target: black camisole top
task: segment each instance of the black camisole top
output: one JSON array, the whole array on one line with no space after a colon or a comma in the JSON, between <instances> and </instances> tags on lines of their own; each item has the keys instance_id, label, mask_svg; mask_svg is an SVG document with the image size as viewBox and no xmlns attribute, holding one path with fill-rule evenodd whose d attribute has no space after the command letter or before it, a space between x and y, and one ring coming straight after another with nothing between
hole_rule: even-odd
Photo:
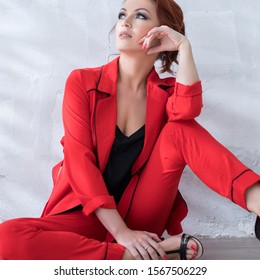
<instances>
[{"instance_id":1,"label":"black camisole top","mask_svg":"<svg viewBox=\"0 0 260 280\"><path fill-rule=\"evenodd\" d=\"M117 205L121 197L132 177L131 170L133 165L140 153L142 149L144 144L145 126L142 127L134 133L128 137L124 135L121 131L118 126L116 126L115 139L111 149L109 158L105 171L104 169L103 177L110 195L114 196Z\"/></svg>"}]
</instances>

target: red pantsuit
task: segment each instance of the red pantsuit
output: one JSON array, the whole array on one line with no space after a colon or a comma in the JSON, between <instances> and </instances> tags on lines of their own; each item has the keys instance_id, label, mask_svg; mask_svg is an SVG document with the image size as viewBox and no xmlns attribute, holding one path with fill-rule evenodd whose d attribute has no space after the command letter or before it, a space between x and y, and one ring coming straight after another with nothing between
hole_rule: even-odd
<instances>
[{"instance_id":1,"label":"red pantsuit","mask_svg":"<svg viewBox=\"0 0 260 280\"><path fill-rule=\"evenodd\" d=\"M201 180L215 191L233 201L246 209L244 195L247 188L260 180L259 176L244 165L232 154L220 144L204 129L194 119L200 112L202 106L200 82L187 86L176 83L174 78L160 79L153 68L147 79L147 110L144 147L132 169L132 178L117 206L108 193L102 177L115 136L116 118L116 89L118 58L102 68L76 70L71 73L66 85L63 107L63 117L65 133L62 142L64 149L64 160L53 169L54 188L41 218L14 219L0 224L0 258L5 259L121 259L125 248L114 242L113 238L95 216L94 212L98 207L116 208L128 226L132 229L154 232L161 236L166 229L170 235L182 232L181 222L187 214L187 207L178 190L179 181L184 168L187 164ZM83 210L70 210L81 204Z\"/></svg>"}]
</instances>

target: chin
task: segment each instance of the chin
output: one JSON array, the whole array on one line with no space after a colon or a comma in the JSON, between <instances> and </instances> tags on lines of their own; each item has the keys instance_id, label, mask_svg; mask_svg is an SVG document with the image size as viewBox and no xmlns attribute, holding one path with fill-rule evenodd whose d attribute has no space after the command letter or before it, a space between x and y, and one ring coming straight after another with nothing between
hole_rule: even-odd
<instances>
[{"instance_id":1,"label":"chin","mask_svg":"<svg viewBox=\"0 0 260 280\"><path fill-rule=\"evenodd\" d=\"M122 53L125 52L140 52L140 46L131 46L128 44L129 45L125 44L117 44L116 47L117 50Z\"/></svg>"}]
</instances>

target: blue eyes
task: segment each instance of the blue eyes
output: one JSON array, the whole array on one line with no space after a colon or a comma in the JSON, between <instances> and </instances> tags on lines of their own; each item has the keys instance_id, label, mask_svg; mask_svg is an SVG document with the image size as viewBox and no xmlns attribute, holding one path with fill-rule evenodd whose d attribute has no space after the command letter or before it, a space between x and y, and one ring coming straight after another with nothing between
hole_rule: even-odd
<instances>
[{"instance_id":1,"label":"blue eyes","mask_svg":"<svg viewBox=\"0 0 260 280\"><path fill-rule=\"evenodd\" d=\"M146 20L147 19L147 15L146 17L143 13L138 12L135 17L139 19ZM127 15L123 12L120 12L118 16L118 19L124 19L126 16Z\"/></svg>"}]
</instances>

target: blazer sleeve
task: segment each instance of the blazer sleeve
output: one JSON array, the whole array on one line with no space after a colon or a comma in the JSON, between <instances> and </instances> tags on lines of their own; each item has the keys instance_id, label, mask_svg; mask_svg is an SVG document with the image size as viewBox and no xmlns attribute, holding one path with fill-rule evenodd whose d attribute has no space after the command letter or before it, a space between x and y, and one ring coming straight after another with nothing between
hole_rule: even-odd
<instances>
[{"instance_id":1,"label":"blazer sleeve","mask_svg":"<svg viewBox=\"0 0 260 280\"><path fill-rule=\"evenodd\" d=\"M68 176L69 184L80 201L83 207L84 214L88 215L92 213L99 207L110 208L117 208L113 197L109 195L101 173L97 165L97 160L92 139L90 119L91 114L90 110L89 97L86 93L86 91L82 77L81 70L78 69L71 72L66 82L65 90L62 108L62 114L64 129L64 167Z\"/></svg>"},{"instance_id":2,"label":"blazer sleeve","mask_svg":"<svg viewBox=\"0 0 260 280\"><path fill-rule=\"evenodd\" d=\"M202 90L201 81L198 81L190 85L184 85L180 83L176 82L173 90L173 94L169 98L166 107L168 118L169 121L194 119L196 117L200 115L203 106L202 99Z\"/></svg>"}]
</instances>

